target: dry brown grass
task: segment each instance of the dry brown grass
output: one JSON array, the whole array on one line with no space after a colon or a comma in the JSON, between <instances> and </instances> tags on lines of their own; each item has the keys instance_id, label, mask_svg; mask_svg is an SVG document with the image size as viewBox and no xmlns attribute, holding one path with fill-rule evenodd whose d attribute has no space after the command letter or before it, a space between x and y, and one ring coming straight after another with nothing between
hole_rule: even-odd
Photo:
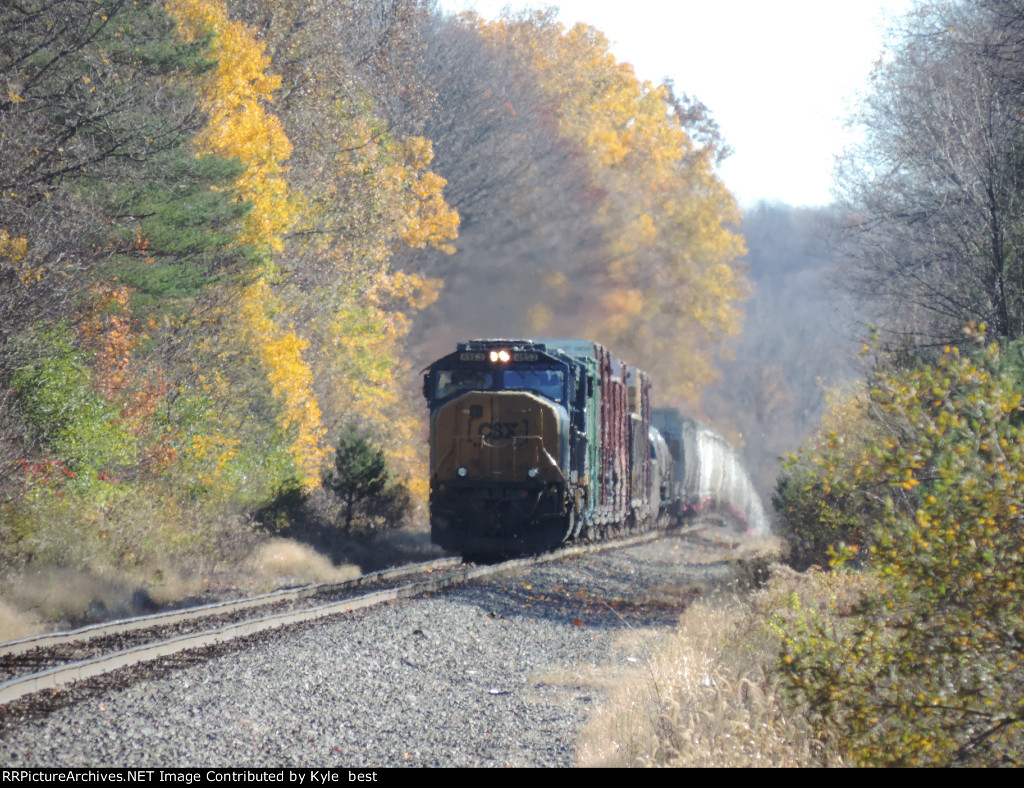
<instances>
[{"instance_id":1,"label":"dry brown grass","mask_svg":"<svg viewBox=\"0 0 1024 788\"><path fill-rule=\"evenodd\" d=\"M274 538L259 546L243 564L244 569L251 573L253 580L263 591L293 585L304 585L319 582L336 582L357 577L361 574L360 567L349 564L334 566L330 559L307 546L288 539Z\"/></svg>"},{"instance_id":2,"label":"dry brown grass","mask_svg":"<svg viewBox=\"0 0 1024 788\"><path fill-rule=\"evenodd\" d=\"M227 556L222 562L185 562L183 567L174 567L169 562L133 567L127 570L98 565L88 569L36 565L0 576L0 642L98 621L133 616L184 603L197 604L242 595L319 582L334 582L357 577L361 572L358 566L347 564L336 566L325 556L309 547L287 539L275 538L264 542L239 561Z\"/></svg>"},{"instance_id":3,"label":"dry brown grass","mask_svg":"<svg viewBox=\"0 0 1024 788\"><path fill-rule=\"evenodd\" d=\"M4 605L10 612L11 620L30 621L35 632L25 634L33 634L60 626L80 624L112 615L130 615L141 611L137 608L150 604L152 600L139 585L112 573L91 572L63 567L39 566L3 577L0 587ZM16 634L0 640L6 640L21 636Z\"/></svg>"},{"instance_id":4,"label":"dry brown grass","mask_svg":"<svg viewBox=\"0 0 1024 788\"><path fill-rule=\"evenodd\" d=\"M607 704L595 712L577 747L581 766L767 767L840 765L831 747L815 739L808 723L797 714L791 715L780 701L778 682L770 674L778 642L764 623L763 613L744 600L696 603L682 616L676 633L644 650L646 662L619 684Z\"/></svg>"},{"instance_id":5,"label":"dry brown grass","mask_svg":"<svg viewBox=\"0 0 1024 788\"><path fill-rule=\"evenodd\" d=\"M44 624L34 615L20 611L0 599L0 643L39 634L46 631Z\"/></svg>"}]
</instances>

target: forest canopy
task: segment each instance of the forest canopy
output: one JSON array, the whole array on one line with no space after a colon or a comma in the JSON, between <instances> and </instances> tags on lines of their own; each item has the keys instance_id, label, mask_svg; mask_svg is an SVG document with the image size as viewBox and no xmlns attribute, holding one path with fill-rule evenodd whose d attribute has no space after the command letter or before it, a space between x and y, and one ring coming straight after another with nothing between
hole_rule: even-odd
<instances>
[{"instance_id":1,"label":"forest canopy","mask_svg":"<svg viewBox=\"0 0 1024 788\"><path fill-rule=\"evenodd\" d=\"M745 291L736 205L713 171L725 148L706 109L670 86L640 82L593 27L562 28L548 12L497 20L447 16L418 0L167 0L27 0L0 8L0 549L5 566L39 562L133 566L167 553L211 554L229 529L246 529L260 511L319 493L340 438L367 434L414 501L422 501L426 483L416 371L469 333L590 335L657 375L662 392L696 399L724 342L738 330Z\"/></svg>"}]
</instances>

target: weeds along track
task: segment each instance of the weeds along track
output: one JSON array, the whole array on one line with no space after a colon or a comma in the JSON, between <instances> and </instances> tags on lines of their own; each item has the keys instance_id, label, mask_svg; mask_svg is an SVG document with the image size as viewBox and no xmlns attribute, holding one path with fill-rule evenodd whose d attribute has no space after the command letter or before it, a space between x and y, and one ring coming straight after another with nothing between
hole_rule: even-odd
<instances>
[{"instance_id":1,"label":"weeds along track","mask_svg":"<svg viewBox=\"0 0 1024 788\"><path fill-rule=\"evenodd\" d=\"M581 544L539 556L515 559L492 565L463 564L458 558L447 558L375 572L347 581L280 590L251 598L105 623L71 631L32 637L0 644L0 706L31 698L32 694L54 691L71 684L160 659L228 643L279 628L303 624L400 599L438 591L474 580L521 572L535 565L592 551L622 548L655 538L659 532L589 545Z\"/></svg>"}]
</instances>

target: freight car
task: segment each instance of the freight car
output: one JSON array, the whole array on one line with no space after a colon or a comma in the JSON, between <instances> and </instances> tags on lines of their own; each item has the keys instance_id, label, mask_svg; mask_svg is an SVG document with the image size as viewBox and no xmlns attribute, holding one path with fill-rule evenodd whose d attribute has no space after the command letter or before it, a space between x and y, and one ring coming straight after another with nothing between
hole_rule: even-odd
<instances>
[{"instance_id":1,"label":"freight car","mask_svg":"<svg viewBox=\"0 0 1024 788\"><path fill-rule=\"evenodd\" d=\"M670 519L674 522L684 522L700 514L716 512L732 524L754 534L767 533L768 527L762 502L739 457L725 438L708 425L682 415L676 408L658 408L651 413L653 426L664 441L673 459L665 497Z\"/></svg>"},{"instance_id":2,"label":"freight car","mask_svg":"<svg viewBox=\"0 0 1024 788\"><path fill-rule=\"evenodd\" d=\"M546 551L576 538L603 539L619 533L651 529L669 512L680 514L689 511L704 482L698 453L683 462L683 451L699 451L705 442L698 430L684 435L683 423L662 410L659 419L671 431L667 441L652 418L650 381L642 371L626 365L597 343L574 339L491 339L466 342L425 369L423 391L430 408L430 512L432 541L443 548L476 559Z\"/></svg>"}]
</instances>

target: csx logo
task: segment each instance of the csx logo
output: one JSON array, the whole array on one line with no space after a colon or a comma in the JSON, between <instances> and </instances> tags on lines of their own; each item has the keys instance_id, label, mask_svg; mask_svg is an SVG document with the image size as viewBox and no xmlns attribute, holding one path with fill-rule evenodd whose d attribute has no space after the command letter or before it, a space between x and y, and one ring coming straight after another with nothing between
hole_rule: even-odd
<instances>
[{"instance_id":1,"label":"csx logo","mask_svg":"<svg viewBox=\"0 0 1024 788\"><path fill-rule=\"evenodd\" d=\"M478 435L487 439L505 439L518 437L517 432L518 422L493 422L480 424L478 428Z\"/></svg>"}]
</instances>

